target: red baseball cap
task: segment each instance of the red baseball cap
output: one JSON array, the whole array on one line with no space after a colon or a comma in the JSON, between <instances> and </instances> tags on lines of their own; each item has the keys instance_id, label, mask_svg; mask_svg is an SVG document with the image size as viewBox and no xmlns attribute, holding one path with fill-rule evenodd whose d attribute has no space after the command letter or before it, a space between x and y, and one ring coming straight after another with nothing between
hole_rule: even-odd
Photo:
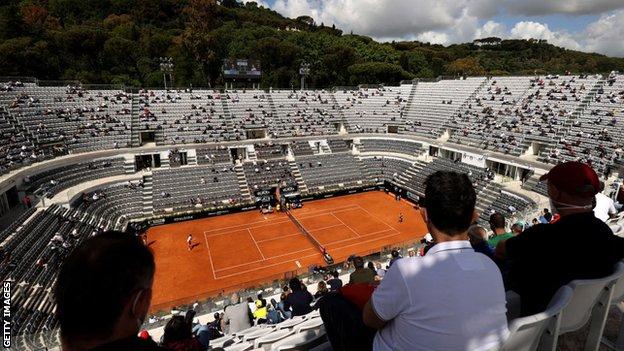
<instances>
[{"instance_id":1,"label":"red baseball cap","mask_svg":"<svg viewBox=\"0 0 624 351\"><path fill-rule=\"evenodd\" d=\"M592 197L600 191L600 181L595 171L589 165L579 162L571 161L556 165L546 174L540 177L540 181L547 180L559 190L568 194L584 197Z\"/></svg>"}]
</instances>

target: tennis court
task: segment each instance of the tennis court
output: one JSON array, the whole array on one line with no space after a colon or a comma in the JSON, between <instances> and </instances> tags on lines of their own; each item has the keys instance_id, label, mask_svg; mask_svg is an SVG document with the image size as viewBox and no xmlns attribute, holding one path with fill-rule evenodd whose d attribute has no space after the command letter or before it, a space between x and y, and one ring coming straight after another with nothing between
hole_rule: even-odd
<instances>
[{"instance_id":1,"label":"tennis court","mask_svg":"<svg viewBox=\"0 0 624 351\"><path fill-rule=\"evenodd\" d=\"M301 273L314 264L325 264L317 246L299 230L293 221L284 213L262 215L257 210L239 213L153 227L148 230L148 241L155 254L157 267L153 298L153 309L156 310L194 301L225 292L282 279L287 275ZM376 191L306 202L303 208L294 210L292 214L309 233L328 250L337 263L354 254L364 255L379 251L382 247L419 240L427 231L419 213L413 210L413 204L405 200L397 202L392 195ZM186 239L189 233L193 235L195 246L191 252L187 250ZM403 224L398 222L399 212L404 214Z\"/></svg>"}]
</instances>

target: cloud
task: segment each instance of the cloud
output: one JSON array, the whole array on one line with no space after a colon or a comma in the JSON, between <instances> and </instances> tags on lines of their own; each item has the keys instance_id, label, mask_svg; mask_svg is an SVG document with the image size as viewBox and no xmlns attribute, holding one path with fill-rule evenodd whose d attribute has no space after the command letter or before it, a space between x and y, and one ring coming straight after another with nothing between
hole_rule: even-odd
<instances>
[{"instance_id":1,"label":"cloud","mask_svg":"<svg viewBox=\"0 0 624 351\"><path fill-rule=\"evenodd\" d=\"M596 21L587 26L584 34L585 40L585 49L588 51L593 51L615 56L624 56L624 10L619 10L609 14L603 15Z\"/></svg>"},{"instance_id":2,"label":"cloud","mask_svg":"<svg viewBox=\"0 0 624 351\"><path fill-rule=\"evenodd\" d=\"M511 30L509 38L528 39L546 39L549 43L566 48L576 50L582 49L581 45L574 39L572 35L564 31L552 31L547 24L528 21L520 21Z\"/></svg>"},{"instance_id":3,"label":"cloud","mask_svg":"<svg viewBox=\"0 0 624 351\"><path fill-rule=\"evenodd\" d=\"M620 0L531 0L506 0L504 6L509 14L516 15L527 15L531 16L542 15L560 14L579 15L597 14L622 8L624 8L624 1Z\"/></svg>"},{"instance_id":4,"label":"cloud","mask_svg":"<svg viewBox=\"0 0 624 351\"><path fill-rule=\"evenodd\" d=\"M624 57L624 4L624 0L275 0L271 7L286 16L293 17L304 15L312 16L317 23L332 24L345 31L370 36L380 41L403 40L415 40L445 45L471 41L475 39L494 36L502 38L545 39L550 43L570 49L595 52ZM549 14L562 14L573 16L588 14L602 14L594 22L575 31L568 31L551 28L543 19L537 21L529 17L524 20L506 25L501 23L501 16L510 15L547 15Z\"/></svg>"}]
</instances>

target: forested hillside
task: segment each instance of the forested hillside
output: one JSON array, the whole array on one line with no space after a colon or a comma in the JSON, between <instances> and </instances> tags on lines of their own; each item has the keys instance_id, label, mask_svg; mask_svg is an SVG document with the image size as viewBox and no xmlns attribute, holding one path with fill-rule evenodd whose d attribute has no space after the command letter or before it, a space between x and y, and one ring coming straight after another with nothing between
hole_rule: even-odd
<instances>
[{"instance_id":1,"label":"forested hillside","mask_svg":"<svg viewBox=\"0 0 624 351\"><path fill-rule=\"evenodd\" d=\"M345 33L329 24L316 23L306 15L292 20L253 3L241 4L233 0L223 0L218 3L214 0L1 0L0 5L0 76L31 76L46 80L75 79L87 83L121 83L131 86L161 86L162 80L158 57L171 56L175 64L173 78L177 86L217 86L222 84L220 73L223 58L245 58L261 60L263 73L262 87L287 87L298 84L298 67L303 60L311 64L310 84L315 87L354 85L362 83L392 83L416 77L431 78L443 75L528 74L543 73L624 71L624 59L567 50L540 41L504 40L495 45L479 47L473 43L445 46L413 42L379 43L368 37Z\"/></svg>"}]
</instances>

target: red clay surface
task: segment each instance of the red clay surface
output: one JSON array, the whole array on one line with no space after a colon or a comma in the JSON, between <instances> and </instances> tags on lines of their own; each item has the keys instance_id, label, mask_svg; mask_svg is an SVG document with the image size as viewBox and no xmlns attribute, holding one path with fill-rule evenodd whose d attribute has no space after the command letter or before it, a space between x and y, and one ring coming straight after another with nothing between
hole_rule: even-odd
<instances>
[{"instance_id":1,"label":"red clay surface","mask_svg":"<svg viewBox=\"0 0 624 351\"><path fill-rule=\"evenodd\" d=\"M238 289L282 279L287 275L304 273L313 264L325 264L321 254L316 246L300 232L294 223L283 213L262 215L257 210L153 227L148 230L148 240L156 259L156 270L152 306L153 311L167 308ZM392 195L377 191L306 202L303 208L291 211L301 224L320 242L325 246L336 262L341 262L353 254L364 255L380 251L383 247L411 243L420 240L427 231L419 212L415 211L412 203L404 200L397 202ZM189 233L193 234L195 246L191 252L187 250L186 239ZM404 223L398 223L399 212L404 214Z\"/></svg>"}]
</instances>

